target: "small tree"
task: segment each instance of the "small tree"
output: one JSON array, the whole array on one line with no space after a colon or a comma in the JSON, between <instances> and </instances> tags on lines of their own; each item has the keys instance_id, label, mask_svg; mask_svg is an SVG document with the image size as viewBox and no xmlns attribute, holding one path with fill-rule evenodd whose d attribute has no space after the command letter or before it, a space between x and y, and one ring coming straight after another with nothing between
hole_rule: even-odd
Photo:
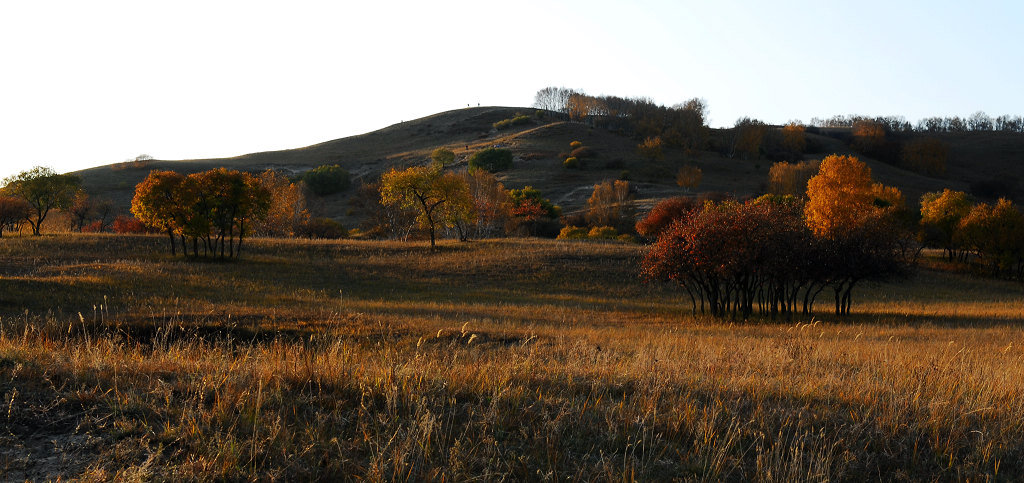
<instances>
[{"instance_id":1,"label":"small tree","mask_svg":"<svg viewBox=\"0 0 1024 483\"><path fill-rule=\"evenodd\" d=\"M676 179L677 185L684 188L688 192L691 190L696 188L702 182L702 170L698 167L691 165L687 165L682 167L681 167L677 173Z\"/></svg>"},{"instance_id":2,"label":"small tree","mask_svg":"<svg viewBox=\"0 0 1024 483\"><path fill-rule=\"evenodd\" d=\"M42 224L51 210L65 208L70 205L79 189L81 182L79 177L69 174L59 174L50 168L37 166L32 169L4 179L4 193L22 198L29 204L31 212L27 219L31 226L34 236L39 236Z\"/></svg>"},{"instance_id":3,"label":"small tree","mask_svg":"<svg viewBox=\"0 0 1024 483\"><path fill-rule=\"evenodd\" d=\"M451 165L454 161L455 157L455 153L451 150L443 147L439 147L432 152L431 157L432 161L443 166L447 166Z\"/></svg>"},{"instance_id":4,"label":"small tree","mask_svg":"<svg viewBox=\"0 0 1024 483\"><path fill-rule=\"evenodd\" d=\"M14 229L19 226L21 222L27 219L30 213L31 207L26 201L18 197L0 195L0 238L2 238L4 229Z\"/></svg>"},{"instance_id":5,"label":"small tree","mask_svg":"<svg viewBox=\"0 0 1024 483\"><path fill-rule=\"evenodd\" d=\"M593 226L609 226L620 228L631 229L635 223L635 210L633 204L634 195L631 191L629 182L621 180L607 180L594 186L593 192L587 203L586 219Z\"/></svg>"},{"instance_id":6,"label":"small tree","mask_svg":"<svg viewBox=\"0 0 1024 483\"><path fill-rule=\"evenodd\" d=\"M941 192L933 192L924 194L920 200L921 210L922 241L927 244L942 247L949 260L954 260L956 251L955 236L962 219L970 213L972 206L972 201L967 193L946 189Z\"/></svg>"},{"instance_id":7,"label":"small tree","mask_svg":"<svg viewBox=\"0 0 1024 483\"><path fill-rule=\"evenodd\" d=\"M432 250L436 245L436 231L438 226L453 226L458 218L471 216L473 204L466 181L452 173L444 173L439 165L428 167L413 167L400 171L393 168L382 176L380 190L382 203L417 208L419 212L418 222L429 231Z\"/></svg>"},{"instance_id":8,"label":"small tree","mask_svg":"<svg viewBox=\"0 0 1024 483\"><path fill-rule=\"evenodd\" d=\"M649 161L654 161L662 159L664 156L663 148L664 144L660 136L653 137L647 137L641 143L637 145L637 150L640 155L641 156Z\"/></svg>"}]
</instances>

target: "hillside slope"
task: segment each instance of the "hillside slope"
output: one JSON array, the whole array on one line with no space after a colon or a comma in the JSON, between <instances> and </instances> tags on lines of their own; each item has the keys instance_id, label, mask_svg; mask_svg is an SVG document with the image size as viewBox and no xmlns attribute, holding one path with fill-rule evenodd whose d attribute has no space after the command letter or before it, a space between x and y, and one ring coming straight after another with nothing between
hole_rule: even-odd
<instances>
[{"instance_id":1,"label":"hillside slope","mask_svg":"<svg viewBox=\"0 0 1024 483\"><path fill-rule=\"evenodd\" d=\"M274 169L294 176L322 164L339 164L351 172L355 184L375 181L386 169L428 163L430 151L445 145L456 153L457 166L464 164L471 153L489 146L507 147L516 155L513 169L499 174L499 178L509 189L532 185L569 213L583 208L594 184L606 179L628 178L637 189L641 207L648 207L660 199L685 193L675 185L675 172L686 163L702 168L704 178L697 192L713 191L745 196L763 193L772 161L729 158L716 151L689 153L667 148L663 160L647 161L636 153L637 140L583 124L548 118L534 118L526 125L496 132L491 124L521 113L533 114L533 109L508 107L479 107L450 111L394 125L365 134L338 139L296 149L246 154L231 158L172 161L154 160L135 167L122 163L97 167L78 172L91 195L113 199L122 211L127 211L135 185L153 169L172 169L186 174L221 166L253 172ZM950 146L949 174L941 179L924 176L861 156L871 167L876 180L902 189L909 203L915 203L922 193L947 187L968 191L972 183L997 178L1014 187L1024 176L1024 136L1005 133L967 133L943 137ZM348 202L354 190L319 200L320 214L354 225L360 216L351 210ZM807 134L816 152L803 155L805 159L818 159L832 153L855 154L846 144L832 137ZM566 169L561 164L575 139L590 147L595 157L584 160L582 169ZM727 145L730 130L711 130L712 145Z\"/></svg>"}]
</instances>

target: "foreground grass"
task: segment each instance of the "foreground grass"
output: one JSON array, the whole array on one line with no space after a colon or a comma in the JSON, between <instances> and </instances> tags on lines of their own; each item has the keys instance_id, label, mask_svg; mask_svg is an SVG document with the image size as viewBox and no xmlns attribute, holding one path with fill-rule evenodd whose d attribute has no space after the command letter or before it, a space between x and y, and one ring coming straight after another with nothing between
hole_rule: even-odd
<instances>
[{"instance_id":1,"label":"foreground grass","mask_svg":"<svg viewBox=\"0 0 1024 483\"><path fill-rule=\"evenodd\" d=\"M634 270L641 249L630 245L528 241L492 241L450 245L433 254L415 243L254 241L241 263L187 263L162 254L161 238L86 236L3 240L0 246L0 479L150 479L595 480L819 480L1024 479L1024 331L1022 286L931 271L900 285L869 286L857 293L852 318L733 323L690 316L677 292L638 284Z\"/></svg>"}]
</instances>

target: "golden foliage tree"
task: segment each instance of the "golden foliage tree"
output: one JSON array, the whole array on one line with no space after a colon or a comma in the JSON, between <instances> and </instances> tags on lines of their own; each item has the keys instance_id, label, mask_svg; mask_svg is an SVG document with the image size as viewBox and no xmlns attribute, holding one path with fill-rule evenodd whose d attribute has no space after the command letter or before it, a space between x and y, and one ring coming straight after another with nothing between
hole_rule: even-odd
<instances>
[{"instance_id":1,"label":"golden foliage tree","mask_svg":"<svg viewBox=\"0 0 1024 483\"><path fill-rule=\"evenodd\" d=\"M594 190L587 202L586 220L593 226L610 226L629 229L635 224L635 210L633 203L634 195L631 191L629 182L624 180L607 180L594 186Z\"/></svg>"},{"instance_id":2,"label":"golden foliage tree","mask_svg":"<svg viewBox=\"0 0 1024 483\"><path fill-rule=\"evenodd\" d=\"M24 200L20 198L12 196L7 196L0 194L0 237L3 237L3 230L18 227L22 221L27 219L30 213L31 206Z\"/></svg>"},{"instance_id":3,"label":"golden foliage tree","mask_svg":"<svg viewBox=\"0 0 1024 483\"><path fill-rule=\"evenodd\" d=\"M767 125L761 121L745 117L738 120L734 126L733 139L732 156L739 154L745 159L751 157L755 158L759 157L761 147L768 129Z\"/></svg>"},{"instance_id":4,"label":"golden foliage tree","mask_svg":"<svg viewBox=\"0 0 1024 483\"><path fill-rule=\"evenodd\" d=\"M700 185L702 178L702 171L699 167L691 165L685 165L678 170L676 177L677 185L684 188L688 192Z\"/></svg>"},{"instance_id":5,"label":"golden foliage tree","mask_svg":"<svg viewBox=\"0 0 1024 483\"><path fill-rule=\"evenodd\" d=\"M476 221L472 228L463 232L479 237L490 237L503 233L511 216L511 201L508 192L492 173L482 170L471 170L462 175L466 182L473 202L476 214Z\"/></svg>"},{"instance_id":6,"label":"golden foliage tree","mask_svg":"<svg viewBox=\"0 0 1024 483\"><path fill-rule=\"evenodd\" d=\"M308 209L306 194L301 183L293 183L286 177L272 170L268 169L258 176L259 182L270 193L270 203L266 217L253 225L253 233L265 236L293 236L299 228L310 221L310 213Z\"/></svg>"},{"instance_id":7,"label":"golden foliage tree","mask_svg":"<svg viewBox=\"0 0 1024 483\"><path fill-rule=\"evenodd\" d=\"M966 192L945 189L941 192L933 192L924 194L921 199L920 204L922 234L923 242L927 244L943 248L947 256L952 261L955 257L956 248L954 242L954 236L961 220L971 211L972 201Z\"/></svg>"},{"instance_id":8,"label":"golden foliage tree","mask_svg":"<svg viewBox=\"0 0 1024 483\"><path fill-rule=\"evenodd\" d=\"M637 150L640 155L650 161L654 161L662 159L664 156L663 148L665 144L660 136L656 136L654 137L647 137L641 143L637 145Z\"/></svg>"},{"instance_id":9,"label":"golden foliage tree","mask_svg":"<svg viewBox=\"0 0 1024 483\"><path fill-rule=\"evenodd\" d=\"M805 127L801 124L795 122L791 122L782 128L782 144L785 149L797 153L802 153L806 148L806 142Z\"/></svg>"},{"instance_id":10,"label":"golden foliage tree","mask_svg":"<svg viewBox=\"0 0 1024 483\"><path fill-rule=\"evenodd\" d=\"M769 191L774 194L802 197L806 196L807 184L811 177L817 174L819 170L820 161L802 161L797 163L781 162L773 164L769 171Z\"/></svg>"},{"instance_id":11,"label":"golden foliage tree","mask_svg":"<svg viewBox=\"0 0 1024 483\"><path fill-rule=\"evenodd\" d=\"M416 208L419 214L416 221L429 231L432 250L436 245L436 231L438 226L454 227L456 220L463 220L475 217L475 212L466 181L454 173L445 173L442 166L436 165L427 167L411 167L404 170L398 170L393 168L382 176L380 190L382 203Z\"/></svg>"},{"instance_id":12,"label":"golden foliage tree","mask_svg":"<svg viewBox=\"0 0 1024 483\"><path fill-rule=\"evenodd\" d=\"M805 206L805 215L808 225L816 235L827 237L840 233L852 231L860 226L872 215L886 209L897 209L902 207L903 199L898 189L872 183L870 168L853 156L831 155L822 160L817 174L807 182L807 202Z\"/></svg>"}]
</instances>

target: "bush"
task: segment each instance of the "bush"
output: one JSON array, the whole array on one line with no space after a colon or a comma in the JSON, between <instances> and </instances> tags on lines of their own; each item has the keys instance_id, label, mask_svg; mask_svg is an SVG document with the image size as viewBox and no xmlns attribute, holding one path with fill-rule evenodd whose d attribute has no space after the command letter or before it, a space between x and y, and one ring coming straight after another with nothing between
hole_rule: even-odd
<instances>
[{"instance_id":1,"label":"bush","mask_svg":"<svg viewBox=\"0 0 1024 483\"><path fill-rule=\"evenodd\" d=\"M628 170L624 170L620 172L618 179L621 180L626 181L624 180L629 180L630 176L630 172Z\"/></svg>"},{"instance_id":2,"label":"bush","mask_svg":"<svg viewBox=\"0 0 1024 483\"><path fill-rule=\"evenodd\" d=\"M311 191L318 196L324 196L340 192L349 188L350 184L349 172L338 165L323 165L306 172L301 179Z\"/></svg>"},{"instance_id":3,"label":"bush","mask_svg":"<svg viewBox=\"0 0 1024 483\"><path fill-rule=\"evenodd\" d=\"M616 237L616 240L627 243L638 243L637 237L631 234L621 234Z\"/></svg>"},{"instance_id":4,"label":"bush","mask_svg":"<svg viewBox=\"0 0 1024 483\"><path fill-rule=\"evenodd\" d=\"M341 223L329 218L320 217L312 219L300 225L296 232L297 236L314 239L339 239L347 236L347 232Z\"/></svg>"},{"instance_id":5,"label":"bush","mask_svg":"<svg viewBox=\"0 0 1024 483\"><path fill-rule=\"evenodd\" d=\"M530 117L526 115L521 115L521 114L509 119L505 119L497 122L492 125L495 130L501 130L513 126L517 126L526 124L530 122Z\"/></svg>"},{"instance_id":6,"label":"bush","mask_svg":"<svg viewBox=\"0 0 1024 483\"><path fill-rule=\"evenodd\" d=\"M579 160L575 157L569 157L563 162L563 166L568 169L578 169L580 166Z\"/></svg>"},{"instance_id":7,"label":"bush","mask_svg":"<svg viewBox=\"0 0 1024 483\"><path fill-rule=\"evenodd\" d=\"M136 234L149 233L153 232L147 227L141 221L134 217L122 215L115 218L112 224L112 229L115 233L122 234Z\"/></svg>"},{"instance_id":8,"label":"bush","mask_svg":"<svg viewBox=\"0 0 1024 483\"><path fill-rule=\"evenodd\" d=\"M560 231L556 239L563 240L580 240L588 238L588 231L585 227L565 226Z\"/></svg>"},{"instance_id":9,"label":"bush","mask_svg":"<svg viewBox=\"0 0 1024 483\"><path fill-rule=\"evenodd\" d=\"M570 147L574 149L577 148L581 147L583 145L582 142L578 141L573 141L570 143Z\"/></svg>"},{"instance_id":10,"label":"bush","mask_svg":"<svg viewBox=\"0 0 1024 483\"><path fill-rule=\"evenodd\" d=\"M492 148L487 148L473 154L469 159L469 165L471 169L483 169L492 173L510 169L512 166L512 161L513 157L511 151L506 149Z\"/></svg>"},{"instance_id":11,"label":"bush","mask_svg":"<svg viewBox=\"0 0 1024 483\"><path fill-rule=\"evenodd\" d=\"M619 235L615 228L608 226L598 226L591 229L588 234L588 238L593 239L607 239L609 240L616 239Z\"/></svg>"}]
</instances>

